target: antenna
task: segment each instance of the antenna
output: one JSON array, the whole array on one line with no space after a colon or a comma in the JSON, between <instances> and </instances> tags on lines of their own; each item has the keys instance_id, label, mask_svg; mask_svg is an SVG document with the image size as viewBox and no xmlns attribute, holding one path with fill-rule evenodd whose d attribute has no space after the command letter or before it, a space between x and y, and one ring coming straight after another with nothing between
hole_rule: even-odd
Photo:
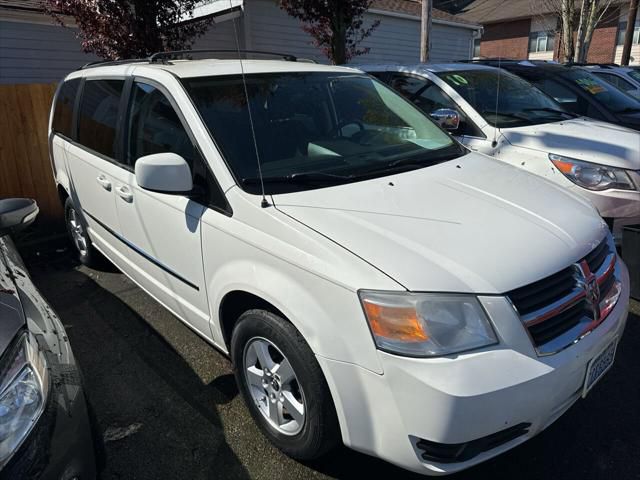
<instances>
[{"instance_id":1,"label":"antenna","mask_svg":"<svg viewBox=\"0 0 640 480\"><path fill-rule=\"evenodd\" d=\"M235 16L232 20L233 23L234 33L239 62L240 62L241 75L248 112L250 125L254 147L256 155L262 197L261 204L261 208L267 208L269 204L266 198L259 151L257 141L249 97L248 90L241 51L239 43L239 36ZM233 4L232 0L229 0L230 8L233 9Z\"/></svg>"},{"instance_id":2,"label":"antenna","mask_svg":"<svg viewBox=\"0 0 640 480\"><path fill-rule=\"evenodd\" d=\"M501 56L498 56L498 70L499 68L498 75L497 85L496 98L495 108L494 125L494 137L492 143L492 148L495 148L497 145L497 120L499 108L499 94L500 90L501 68Z\"/></svg>"}]
</instances>

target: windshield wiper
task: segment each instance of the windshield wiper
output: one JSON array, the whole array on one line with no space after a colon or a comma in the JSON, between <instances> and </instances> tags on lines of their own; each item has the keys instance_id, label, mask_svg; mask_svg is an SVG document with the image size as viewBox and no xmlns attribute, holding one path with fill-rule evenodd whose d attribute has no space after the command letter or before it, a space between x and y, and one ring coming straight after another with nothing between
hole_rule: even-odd
<instances>
[{"instance_id":1,"label":"windshield wiper","mask_svg":"<svg viewBox=\"0 0 640 480\"><path fill-rule=\"evenodd\" d=\"M300 184L319 183L339 183L347 181L353 178L353 175L346 176L322 172L310 172L306 173L302 172L298 172L287 175L263 177L261 181L260 177L251 177L242 179L242 184L253 185L260 184L262 180L265 184L278 183L296 183Z\"/></svg>"},{"instance_id":2,"label":"windshield wiper","mask_svg":"<svg viewBox=\"0 0 640 480\"><path fill-rule=\"evenodd\" d=\"M514 118L518 120L529 122L531 122L531 119L523 115L520 115L516 113L511 113L492 110L486 110L481 112L482 113L480 114L484 116L489 114Z\"/></svg>"},{"instance_id":3,"label":"windshield wiper","mask_svg":"<svg viewBox=\"0 0 640 480\"><path fill-rule=\"evenodd\" d=\"M626 107L622 109L614 111L614 113L620 114L629 113L633 113L638 112L640 111L640 107Z\"/></svg>"},{"instance_id":4,"label":"windshield wiper","mask_svg":"<svg viewBox=\"0 0 640 480\"><path fill-rule=\"evenodd\" d=\"M414 166L412 165L420 166L431 165L444 162L459 157L464 153L463 149L456 149L455 153L450 151L445 154L431 156L429 155L424 155L420 158L415 158L415 155L407 158L402 158L391 162L386 165L386 168L392 168L398 166Z\"/></svg>"},{"instance_id":5,"label":"windshield wiper","mask_svg":"<svg viewBox=\"0 0 640 480\"><path fill-rule=\"evenodd\" d=\"M554 113L568 116L574 118L578 117L578 115L574 113L558 109L547 107L542 107L540 108L526 108L522 110L529 113L529 111L536 112L536 111Z\"/></svg>"}]
</instances>

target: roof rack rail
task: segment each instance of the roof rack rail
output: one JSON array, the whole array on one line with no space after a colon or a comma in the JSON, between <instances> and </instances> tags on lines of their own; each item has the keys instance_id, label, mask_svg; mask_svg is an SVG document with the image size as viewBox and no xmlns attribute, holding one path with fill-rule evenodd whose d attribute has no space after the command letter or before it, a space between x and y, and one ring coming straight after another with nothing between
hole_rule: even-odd
<instances>
[{"instance_id":1,"label":"roof rack rail","mask_svg":"<svg viewBox=\"0 0 640 480\"><path fill-rule=\"evenodd\" d=\"M157 52L146 58L123 59L117 60L101 60L89 62L78 69L81 70L103 66L118 65L133 63L164 63L171 58L184 55L208 53L213 54L219 53L224 54L251 54L272 56L280 58L286 61L294 62L317 63L315 60L304 58L299 58L293 55L266 51L252 50L218 49L197 49L193 50L182 50L162 52Z\"/></svg>"},{"instance_id":2,"label":"roof rack rail","mask_svg":"<svg viewBox=\"0 0 640 480\"><path fill-rule=\"evenodd\" d=\"M79 68L79 70L85 70L83 69L93 68L101 66L118 65L132 63L136 63L147 62L150 60L147 58L137 58L135 59L108 60L101 60L90 62L86 64Z\"/></svg>"},{"instance_id":3,"label":"roof rack rail","mask_svg":"<svg viewBox=\"0 0 640 480\"><path fill-rule=\"evenodd\" d=\"M566 62L565 64L569 66L593 66L603 68L611 68L620 67L620 65L612 62L602 62L604 63L596 62Z\"/></svg>"},{"instance_id":4,"label":"roof rack rail","mask_svg":"<svg viewBox=\"0 0 640 480\"><path fill-rule=\"evenodd\" d=\"M494 62L509 63L517 63L525 60L521 59L499 58L475 58L473 59L466 59L456 60L456 63L490 63Z\"/></svg>"},{"instance_id":5,"label":"roof rack rail","mask_svg":"<svg viewBox=\"0 0 640 480\"><path fill-rule=\"evenodd\" d=\"M182 50L162 52L155 53L148 58L149 63L153 63L164 62L169 59L177 56L206 53L215 54L219 53L226 54L252 54L273 56L278 57L286 61L296 62L299 61L313 62L312 60L304 59L298 59L295 55L266 51L255 50L215 49L196 49L192 50Z\"/></svg>"}]
</instances>

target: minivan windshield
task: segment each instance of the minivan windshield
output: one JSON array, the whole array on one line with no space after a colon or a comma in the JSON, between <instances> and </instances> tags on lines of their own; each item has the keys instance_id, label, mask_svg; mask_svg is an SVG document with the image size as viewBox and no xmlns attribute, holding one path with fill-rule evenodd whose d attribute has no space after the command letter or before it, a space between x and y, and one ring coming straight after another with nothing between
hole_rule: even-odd
<instances>
[{"instance_id":1,"label":"minivan windshield","mask_svg":"<svg viewBox=\"0 0 640 480\"><path fill-rule=\"evenodd\" d=\"M461 156L467 151L410 103L375 79L360 73L321 72L246 74L246 93L241 75L189 78L182 81L241 188L251 193L261 193L261 185L256 152L257 148L265 191L269 194L299 191L362 180L410 169L425 167ZM253 121L256 145L254 143L249 114Z\"/></svg>"},{"instance_id":2,"label":"minivan windshield","mask_svg":"<svg viewBox=\"0 0 640 480\"><path fill-rule=\"evenodd\" d=\"M589 94L589 96L601 104L606 109L614 113L631 113L640 112L640 102L617 88L611 84L584 70L579 68L566 68L560 74L564 79L573 83Z\"/></svg>"},{"instance_id":3,"label":"minivan windshield","mask_svg":"<svg viewBox=\"0 0 640 480\"><path fill-rule=\"evenodd\" d=\"M564 110L562 106L532 85L526 81L506 71L495 69L448 71L438 73L438 76L453 88L490 124L498 128L506 128L554 122L565 120L574 116Z\"/></svg>"}]
</instances>

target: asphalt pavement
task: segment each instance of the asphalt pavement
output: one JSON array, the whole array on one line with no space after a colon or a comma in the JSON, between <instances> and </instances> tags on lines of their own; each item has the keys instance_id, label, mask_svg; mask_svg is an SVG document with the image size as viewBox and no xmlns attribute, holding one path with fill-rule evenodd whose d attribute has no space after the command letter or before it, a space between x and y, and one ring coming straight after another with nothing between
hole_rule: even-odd
<instances>
[{"instance_id":1,"label":"asphalt pavement","mask_svg":"<svg viewBox=\"0 0 640 480\"><path fill-rule=\"evenodd\" d=\"M271 479L322 479L373 478L413 479L425 477L413 475L377 459L342 448L315 462L303 464L290 459L269 444L254 424L237 390L229 361L120 273L107 265L101 270L92 270L77 264L65 242L51 242L21 250L36 284L61 317L84 374L86 387L104 443L102 479ZM509 452L461 474L448 477L452 480L517 479L522 480L557 479L640 479L640 303L634 302L626 330L618 349L615 365L586 399L578 401L565 415L538 436Z\"/></svg>"}]
</instances>

